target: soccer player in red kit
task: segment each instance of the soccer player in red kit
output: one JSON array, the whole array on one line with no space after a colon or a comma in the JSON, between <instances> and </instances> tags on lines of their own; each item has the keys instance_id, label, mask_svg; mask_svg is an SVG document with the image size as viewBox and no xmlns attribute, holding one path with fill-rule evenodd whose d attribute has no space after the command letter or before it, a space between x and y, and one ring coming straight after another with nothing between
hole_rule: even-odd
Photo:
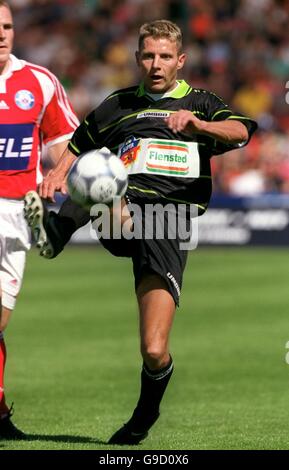
<instances>
[{"instance_id":1,"label":"soccer player in red kit","mask_svg":"<svg viewBox=\"0 0 289 470\"><path fill-rule=\"evenodd\" d=\"M51 159L56 164L78 124L78 120L71 107L64 89L56 77L45 68L20 60L11 54L14 36L12 12L7 2L0 0L0 439L24 439L26 434L16 428L10 419L12 412L6 404L4 392L4 371L6 359L6 351L4 339L4 331L12 314L21 285L24 270L26 253L30 246L30 233L23 216L23 199L28 190L35 190L42 180L41 153L44 145L47 149Z\"/></svg>"}]
</instances>

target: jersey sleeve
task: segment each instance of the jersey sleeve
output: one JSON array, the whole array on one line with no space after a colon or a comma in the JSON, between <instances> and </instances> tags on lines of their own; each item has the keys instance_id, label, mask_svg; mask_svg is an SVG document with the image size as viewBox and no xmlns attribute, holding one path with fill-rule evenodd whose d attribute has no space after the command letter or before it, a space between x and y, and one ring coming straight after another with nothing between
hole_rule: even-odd
<instances>
[{"instance_id":1,"label":"jersey sleeve","mask_svg":"<svg viewBox=\"0 0 289 470\"><path fill-rule=\"evenodd\" d=\"M204 91L202 103L200 111L201 115L205 120L210 122L214 121L235 120L242 122L246 127L248 131L249 137L247 141L237 144L226 144L216 140L210 138L212 146L211 148L213 155L217 155L235 149L242 147L247 145L252 135L257 128L257 123L253 120L239 113L232 111L224 101L214 93Z\"/></svg>"},{"instance_id":2,"label":"jersey sleeve","mask_svg":"<svg viewBox=\"0 0 289 470\"><path fill-rule=\"evenodd\" d=\"M103 146L98 131L98 126L95 117L96 110L94 110L86 117L75 131L68 146L69 150L75 155L78 156L83 153L93 149L100 148Z\"/></svg>"},{"instance_id":3,"label":"jersey sleeve","mask_svg":"<svg viewBox=\"0 0 289 470\"><path fill-rule=\"evenodd\" d=\"M45 108L43 116L40 124L40 128L42 135L43 143L49 146L59 142L70 139L73 133L79 124L79 121L72 108L66 93L63 87L54 75L50 74L50 79L52 83L52 90L51 97Z\"/></svg>"},{"instance_id":4,"label":"jersey sleeve","mask_svg":"<svg viewBox=\"0 0 289 470\"><path fill-rule=\"evenodd\" d=\"M114 118L117 119L117 113L119 112L120 108L118 97L119 94L117 92L110 95L95 109L87 116L74 133L68 148L74 155L78 156L83 153L93 149L100 149L103 147L109 148L109 144L107 140L104 136L104 131L112 123Z\"/></svg>"}]
</instances>

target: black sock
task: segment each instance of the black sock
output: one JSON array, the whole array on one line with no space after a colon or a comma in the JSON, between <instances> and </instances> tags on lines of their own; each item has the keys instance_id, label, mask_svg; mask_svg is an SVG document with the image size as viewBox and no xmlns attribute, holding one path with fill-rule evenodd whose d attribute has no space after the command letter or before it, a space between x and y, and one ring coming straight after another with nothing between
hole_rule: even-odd
<instances>
[{"instance_id":1,"label":"black sock","mask_svg":"<svg viewBox=\"0 0 289 470\"><path fill-rule=\"evenodd\" d=\"M54 223L56 218L57 230L61 237L64 246L68 242L71 237L73 233L81 227L87 224L90 220L90 214L84 209L78 205L73 202L69 196L63 203L58 213L58 214L53 213Z\"/></svg>"},{"instance_id":2,"label":"black sock","mask_svg":"<svg viewBox=\"0 0 289 470\"><path fill-rule=\"evenodd\" d=\"M159 415L159 407L163 396L172 374L174 365L171 356L170 358L170 362L162 369L151 371L144 362L141 375L141 388L140 397L132 417L132 420L139 424L141 427L148 428L152 425Z\"/></svg>"}]
</instances>

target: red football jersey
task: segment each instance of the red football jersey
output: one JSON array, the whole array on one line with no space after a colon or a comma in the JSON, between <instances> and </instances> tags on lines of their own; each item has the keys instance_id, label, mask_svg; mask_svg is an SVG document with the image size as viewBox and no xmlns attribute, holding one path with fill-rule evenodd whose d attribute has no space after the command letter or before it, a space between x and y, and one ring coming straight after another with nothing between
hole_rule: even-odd
<instances>
[{"instance_id":1,"label":"red football jersey","mask_svg":"<svg viewBox=\"0 0 289 470\"><path fill-rule=\"evenodd\" d=\"M42 182L41 150L43 145L51 146L56 143L70 139L79 122L72 109L64 89L56 77L44 67L38 66L19 59L11 55L11 66L7 73L0 75L0 197L15 199L23 198L27 191L34 189Z\"/></svg>"}]
</instances>

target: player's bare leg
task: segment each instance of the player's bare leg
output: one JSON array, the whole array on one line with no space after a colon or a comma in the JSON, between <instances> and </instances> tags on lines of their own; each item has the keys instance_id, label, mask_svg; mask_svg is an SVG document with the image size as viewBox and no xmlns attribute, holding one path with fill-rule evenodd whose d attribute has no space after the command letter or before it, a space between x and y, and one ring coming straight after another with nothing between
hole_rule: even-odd
<instances>
[{"instance_id":1,"label":"player's bare leg","mask_svg":"<svg viewBox=\"0 0 289 470\"><path fill-rule=\"evenodd\" d=\"M126 202L125 198L115 198L111 206L107 206L102 204L108 212L109 216L109 234L112 239L115 234L125 236L130 233L133 227L133 223L129 209Z\"/></svg>"},{"instance_id":2,"label":"player's bare leg","mask_svg":"<svg viewBox=\"0 0 289 470\"><path fill-rule=\"evenodd\" d=\"M13 311L2 306L1 310L0 333L0 439L11 440L22 440L26 438L26 435L15 426L10 419L13 413L12 405L9 409L5 401L4 386L4 373L6 358L6 348L4 340L4 335L3 333L9 322L12 312Z\"/></svg>"},{"instance_id":3,"label":"player's bare leg","mask_svg":"<svg viewBox=\"0 0 289 470\"><path fill-rule=\"evenodd\" d=\"M111 437L109 443L121 445L132 444L137 444L147 436L148 431L159 417L159 406L168 383L173 371L173 364L168 347L169 335L173 321L175 310L175 303L171 295L168 291L165 281L158 274L146 274L140 284L137 291L137 297L139 305L140 321L141 352L144 361L141 377L141 390L140 397L131 419Z\"/></svg>"}]
</instances>

